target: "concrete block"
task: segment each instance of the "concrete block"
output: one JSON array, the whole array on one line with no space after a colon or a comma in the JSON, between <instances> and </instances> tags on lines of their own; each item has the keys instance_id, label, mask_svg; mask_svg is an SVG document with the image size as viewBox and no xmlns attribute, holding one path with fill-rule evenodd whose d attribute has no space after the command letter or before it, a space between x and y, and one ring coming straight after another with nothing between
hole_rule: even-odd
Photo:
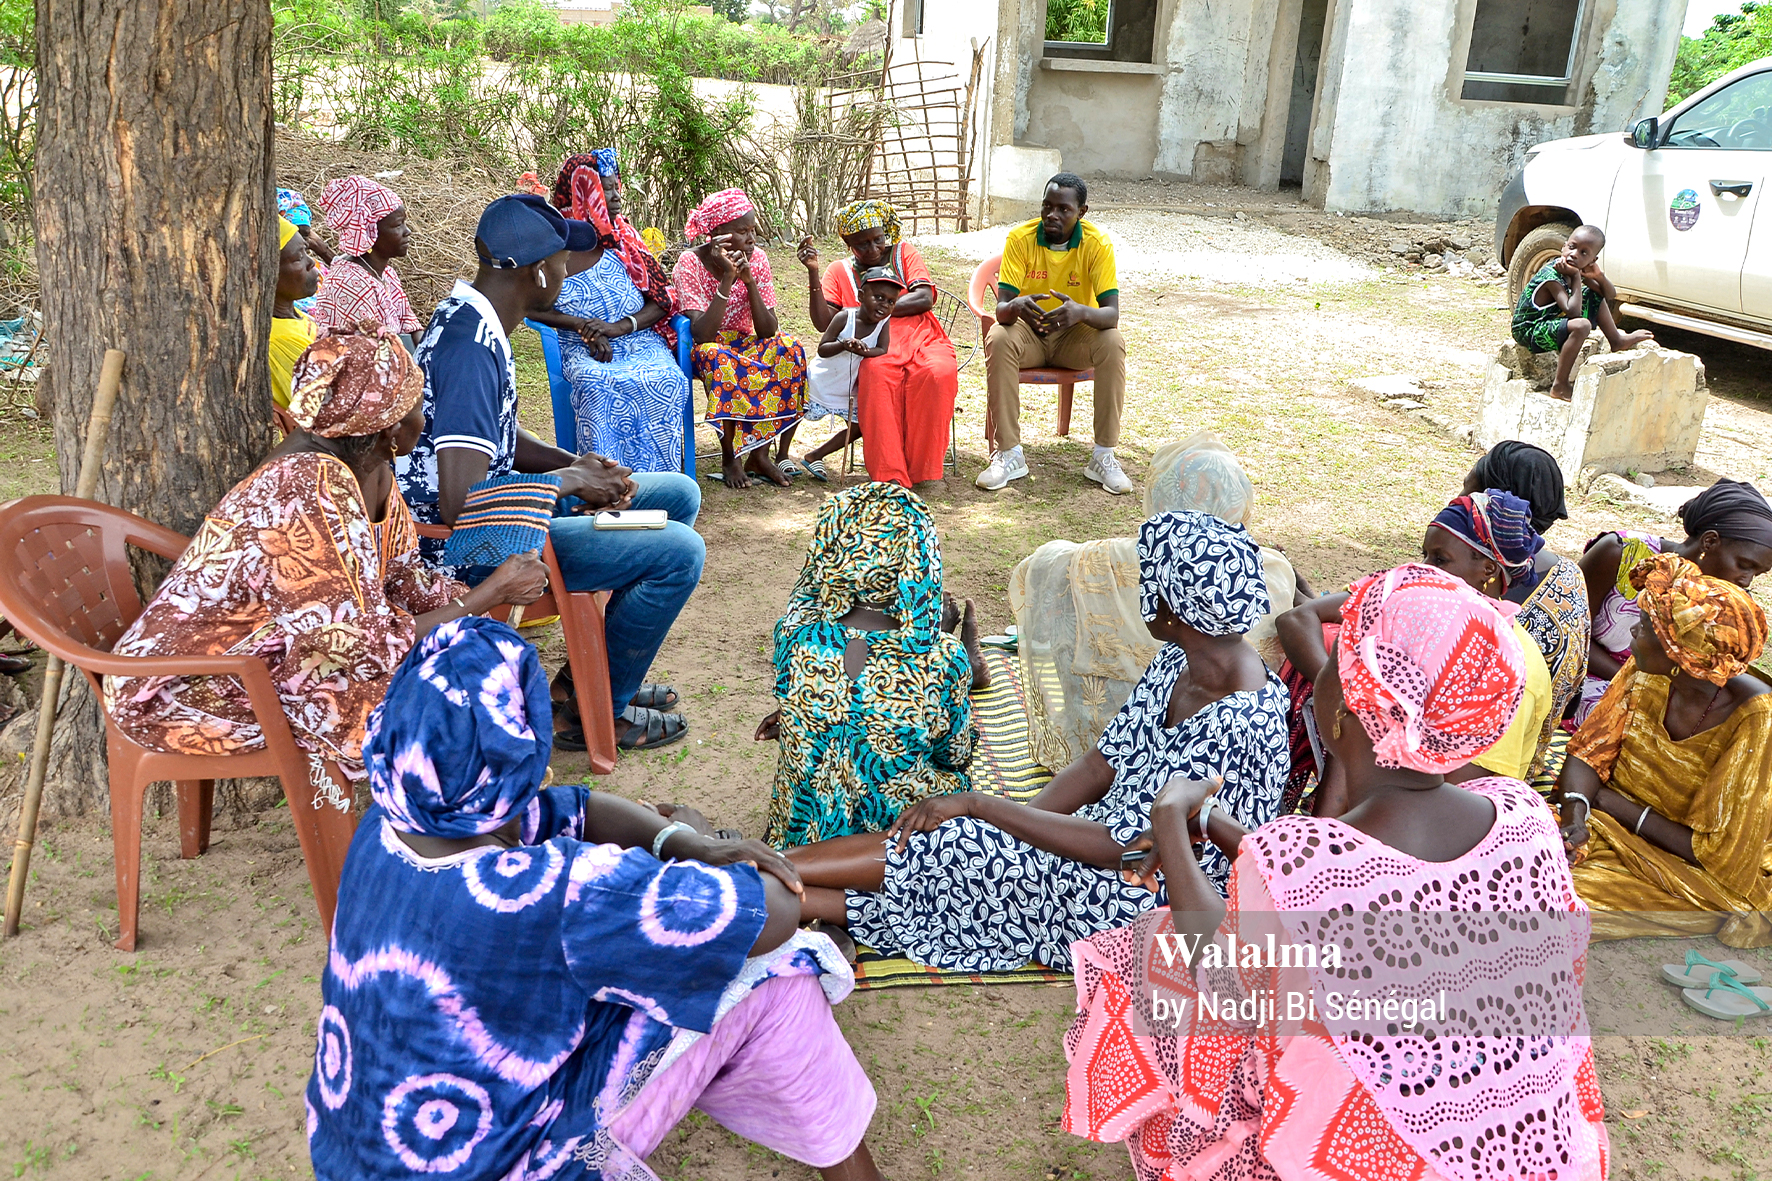
<instances>
[{"instance_id":1,"label":"concrete block","mask_svg":"<svg viewBox=\"0 0 1772 1181\"><path fill-rule=\"evenodd\" d=\"M1484 449L1511 438L1542 446L1557 458L1566 475L1589 469L1596 472L1659 471L1693 462L1709 396L1702 363L1696 356L1651 345L1623 353L1585 353L1576 370L1572 400L1564 403L1545 394L1554 373L1555 354L1531 354L1510 341L1501 348L1485 379L1475 440Z\"/></svg>"},{"instance_id":2,"label":"concrete block","mask_svg":"<svg viewBox=\"0 0 1772 1181\"><path fill-rule=\"evenodd\" d=\"M991 149L987 197L987 212L992 224L1023 221L1038 214L1047 180L1063 170L1062 154L1055 149L999 144Z\"/></svg>"}]
</instances>

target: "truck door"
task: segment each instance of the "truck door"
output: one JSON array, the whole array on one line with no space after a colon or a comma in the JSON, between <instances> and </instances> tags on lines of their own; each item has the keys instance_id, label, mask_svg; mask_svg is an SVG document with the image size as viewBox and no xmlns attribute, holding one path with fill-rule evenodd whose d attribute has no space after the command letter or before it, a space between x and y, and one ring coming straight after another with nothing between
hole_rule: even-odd
<instances>
[{"instance_id":1,"label":"truck door","mask_svg":"<svg viewBox=\"0 0 1772 1181\"><path fill-rule=\"evenodd\" d=\"M1772 71L1743 78L1672 117L1660 130L1658 148L1630 153L1616 177L1602 266L1618 288L1653 300L1735 314L1742 309L1742 273L1755 211L1761 203L1772 145Z\"/></svg>"}]
</instances>

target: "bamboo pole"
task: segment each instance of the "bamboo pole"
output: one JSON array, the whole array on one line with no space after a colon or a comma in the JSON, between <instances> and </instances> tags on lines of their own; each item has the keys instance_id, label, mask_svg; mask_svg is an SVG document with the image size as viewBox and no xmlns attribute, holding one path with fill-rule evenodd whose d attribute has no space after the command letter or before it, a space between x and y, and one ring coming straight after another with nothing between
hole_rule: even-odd
<instances>
[{"instance_id":1,"label":"bamboo pole","mask_svg":"<svg viewBox=\"0 0 1772 1181\"><path fill-rule=\"evenodd\" d=\"M23 800L6 900L3 938L13 938L18 934L41 801L65 668L60 658L51 654L47 662L37 728ZM97 392L93 403L75 490L76 498L93 499L101 469L113 411L118 397L125 355L120 349L106 349Z\"/></svg>"}]
</instances>

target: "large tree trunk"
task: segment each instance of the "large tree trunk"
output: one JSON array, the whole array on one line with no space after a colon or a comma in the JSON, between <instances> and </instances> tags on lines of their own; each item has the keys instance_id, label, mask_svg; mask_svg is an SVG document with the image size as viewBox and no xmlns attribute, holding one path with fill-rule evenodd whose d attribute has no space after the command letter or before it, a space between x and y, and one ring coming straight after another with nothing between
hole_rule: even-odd
<instances>
[{"instance_id":1,"label":"large tree trunk","mask_svg":"<svg viewBox=\"0 0 1772 1181\"><path fill-rule=\"evenodd\" d=\"M128 357L98 492L101 499L188 535L226 491L261 459L272 439L266 351L277 255L271 158L271 16L267 0L36 0L40 117L35 194L36 246L55 437L62 488L71 493L104 350L119 347ZM71 673L45 793L45 812L75 812L106 803L102 729L85 679Z\"/></svg>"}]
</instances>

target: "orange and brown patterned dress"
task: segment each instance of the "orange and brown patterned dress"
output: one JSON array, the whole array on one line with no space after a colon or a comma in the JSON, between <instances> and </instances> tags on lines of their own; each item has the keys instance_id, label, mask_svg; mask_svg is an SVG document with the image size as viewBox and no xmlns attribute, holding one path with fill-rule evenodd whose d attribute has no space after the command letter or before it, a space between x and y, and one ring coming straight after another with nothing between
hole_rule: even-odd
<instances>
[{"instance_id":1,"label":"orange and brown patterned dress","mask_svg":"<svg viewBox=\"0 0 1772 1181\"><path fill-rule=\"evenodd\" d=\"M305 452L272 459L230 491L208 517L144 611L114 646L117 655L252 654L266 661L298 745L323 759L336 760L351 779L362 778L361 749L367 719L414 640L414 616L443 608L466 589L422 563L412 518L397 488L390 492L384 521L372 521L355 476L341 460ZM175 753L220 754L256 748L264 741L243 686L233 677L105 677L104 707L125 735L150 748Z\"/></svg>"}]
</instances>

